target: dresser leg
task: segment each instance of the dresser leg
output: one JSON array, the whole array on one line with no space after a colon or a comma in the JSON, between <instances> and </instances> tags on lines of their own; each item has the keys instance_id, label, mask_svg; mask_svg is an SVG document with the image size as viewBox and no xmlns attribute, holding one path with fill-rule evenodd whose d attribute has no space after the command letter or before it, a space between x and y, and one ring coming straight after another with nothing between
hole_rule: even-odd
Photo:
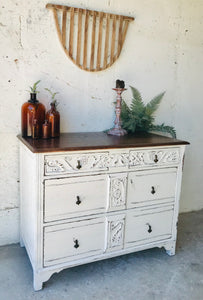
<instances>
[{"instance_id":1,"label":"dresser leg","mask_svg":"<svg viewBox=\"0 0 203 300\"><path fill-rule=\"evenodd\" d=\"M176 245L176 241L174 241L170 243L165 246L164 247L166 251L166 253L170 256L171 256L175 255Z\"/></svg>"},{"instance_id":2,"label":"dresser leg","mask_svg":"<svg viewBox=\"0 0 203 300\"><path fill-rule=\"evenodd\" d=\"M35 291L38 291L42 289L43 285L43 283L40 276L36 274L33 274L34 277L33 282L33 287Z\"/></svg>"}]
</instances>

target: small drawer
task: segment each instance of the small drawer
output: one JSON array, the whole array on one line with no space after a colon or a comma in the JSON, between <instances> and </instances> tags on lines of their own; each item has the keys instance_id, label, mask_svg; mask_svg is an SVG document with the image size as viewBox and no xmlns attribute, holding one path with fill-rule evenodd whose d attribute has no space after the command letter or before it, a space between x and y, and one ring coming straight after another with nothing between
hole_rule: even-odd
<instances>
[{"instance_id":1,"label":"small drawer","mask_svg":"<svg viewBox=\"0 0 203 300\"><path fill-rule=\"evenodd\" d=\"M47 222L73 217L77 216L103 212L106 210L107 203L108 187L108 177L105 175L97 175L95 176L91 176L77 177L61 179L53 179L45 180L44 195L44 221Z\"/></svg>"},{"instance_id":2,"label":"small drawer","mask_svg":"<svg viewBox=\"0 0 203 300\"><path fill-rule=\"evenodd\" d=\"M101 254L104 252L105 238L105 222L103 218L97 218L78 222L74 222L60 225L45 227L44 232L44 267L49 266L61 263L78 260L78 259L90 256Z\"/></svg>"},{"instance_id":3,"label":"small drawer","mask_svg":"<svg viewBox=\"0 0 203 300\"><path fill-rule=\"evenodd\" d=\"M179 148L168 148L164 149L158 149L138 150L134 150L130 151L129 160L129 168L153 167L177 165L180 161L180 155Z\"/></svg>"},{"instance_id":4,"label":"small drawer","mask_svg":"<svg viewBox=\"0 0 203 300\"><path fill-rule=\"evenodd\" d=\"M103 171L108 170L108 152L102 152L98 153L84 153L61 155L52 155L45 156L45 168L44 172L45 176L52 175L60 175L74 173L79 173L93 171Z\"/></svg>"},{"instance_id":5,"label":"small drawer","mask_svg":"<svg viewBox=\"0 0 203 300\"><path fill-rule=\"evenodd\" d=\"M135 211L131 211L127 214L126 221L125 245L126 248L149 243L159 241L170 239L172 236L173 209L173 206L169 206L171 207L166 207L158 208L150 210L142 211L139 214Z\"/></svg>"},{"instance_id":6,"label":"small drawer","mask_svg":"<svg viewBox=\"0 0 203 300\"><path fill-rule=\"evenodd\" d=\"M157 204L161 201L162 203L170 201L169 197L173 201L174 201L176 189L176 184L177 172L176 168L169 168L165 170L161 169L157 170L144 171L130 172L128 180L128 188L127 192L128 196L127 201L127 207L129 208L142 206L147 205Z\"/></svg>"}]
</instances>

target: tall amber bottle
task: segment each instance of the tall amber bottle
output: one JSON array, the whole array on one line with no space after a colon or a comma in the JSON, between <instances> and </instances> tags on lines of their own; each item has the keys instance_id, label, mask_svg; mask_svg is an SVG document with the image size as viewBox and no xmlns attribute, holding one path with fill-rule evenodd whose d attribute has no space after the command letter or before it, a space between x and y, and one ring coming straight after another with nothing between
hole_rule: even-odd
<instances>
[{"instance_id":1,"label":"tall amber bottle","mask_svg":"<svg viewBox=\"0 0 203 300\"><path fill-rule=\"evenodd\" d=\"M30 93L30 98L27 102L22 105L21 114L21 126L22 136L25 137L31 137L32 135L32 128L34 120L36 120L36 121L39 126L39 137L43 136L42 135L42 124L44 123L45 117L45 108L43 104L39 102L36 98L36 93Z\"/></svg>"},{"instance_id":2,"label":"tall amber bottle","mask_svg":"<svg viewBox=\"0 0 203 300\"><path fill-rule=\"evenodd\" d=\"M51 125L51 137L56 138L54 137L59 137L60 133L60 115L58 111L56 110L56 106L54 102L53 102L49 105L51 105L51 109L46 113L46 118Z\"/></svg>"}]
</instances>

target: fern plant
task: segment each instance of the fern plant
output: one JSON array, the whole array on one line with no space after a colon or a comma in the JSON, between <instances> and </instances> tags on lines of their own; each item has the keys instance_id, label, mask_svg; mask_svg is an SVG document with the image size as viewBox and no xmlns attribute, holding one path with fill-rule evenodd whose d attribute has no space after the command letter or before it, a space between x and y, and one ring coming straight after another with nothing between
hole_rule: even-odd
<instances>
[{"instance_id":1,"label":"fern plant","mask_svg":"<svg viewBox=\"0 0 203 300\"><path fill-rule=\"evenodd\" d=\"M170 126L166 126L164 123L160 125L154 125L154 113L157 109L165 93L165 92L162 93L153 98L149 103L145 105L142 99L140 92L134 87L130 86L132 93L133 97L130 106L127 105L125 101L122 101L122 108L121 113L122 127L129 132L133 133L139 131L150 132L148 131L162 132L169 133L172 137L176 138L176 132L174 128Z\"/></svg>"}]
</instances>

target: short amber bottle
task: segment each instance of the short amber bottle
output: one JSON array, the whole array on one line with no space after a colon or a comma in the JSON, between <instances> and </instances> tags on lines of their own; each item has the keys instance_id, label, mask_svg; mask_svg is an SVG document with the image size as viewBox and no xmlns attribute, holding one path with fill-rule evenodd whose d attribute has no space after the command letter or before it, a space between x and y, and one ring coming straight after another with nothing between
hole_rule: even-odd
<instances>
[{"instance_id":1,"label":"short amber bottle","mask_svg":"<svg viewBox=\"0 0 203 300\"><path fill-rule=\"evenodd\" d=\"M34 139L38 139L40 137L39 134L39 125L36 119L33 120L32 129L32 138Z\"/></svg>"},{"instance_id":2,"label":"short amber bottle","mask_svg":"<svg viewBox=\"0 0 203 300\"><path fill-rule=\"evenodd\" d=\"M36 121L39 126L39 137L43 136L42 135L42 124L44 123L45 117L45 108L43 104L39 102L36 98L36 93L31 93L30 95L30 99L25 103L22 105L21 114L21 126L22 136L25 137L31 137L32 135L32 128L34 120L36 120Z\"/></svg>"},{"instance_id":3,"label":"short amber bottle","mask_svg":"<svg viewBox=\"0 0 203 300\"><path fill-rule=\"evenodd\" d=\"M58 111L57 112L55 103L52 102L50 105L51 105L51 109L46 113L46 118L50 124L51 128L51 137L56 138L54 137L59 137L60 133L60 115Z\"/></svg>"},{"instance_id":4,"label":"short amber bottle","mask_svg":"<svg viewBox=\"0 0 203 300\"><path fill-rule=\"evenodd\" d=\"M42 129L42 135L43 133L42 138L45 139L49 139L51 136L51 127L50 125L52 124L48 123L48 120L45 120L45 124L44 122Z\"/></svg>"}]
</instances>

